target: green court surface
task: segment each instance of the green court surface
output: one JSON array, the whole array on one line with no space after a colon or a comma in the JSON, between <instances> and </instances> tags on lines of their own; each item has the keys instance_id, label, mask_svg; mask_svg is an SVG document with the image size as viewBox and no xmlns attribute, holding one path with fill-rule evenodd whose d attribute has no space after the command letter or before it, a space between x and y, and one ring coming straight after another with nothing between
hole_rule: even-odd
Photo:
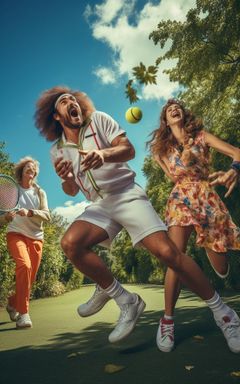
<instances>
[{"instance_id":1,"label":"green court surface","mask_svg":"<svg viewBox=\"0 0 240 384\"><path fill-rule=\"evenodd\" d=\"M139 320L136 329L125 341L115 345L110 345L108 341L108 335L111 331L119 315L119 311L114 301L109 302L99 313L89 318L80 318L76 311L77 306L88 299L94 290L94 286L86 286L80 289L55 298L50 298L31 301L30 312L34 328L26 330L15 330L15 323L11 322L5 309L0 308L0 384L30 383L35 384L104 384L112 383L137 384L147 383L177 384L217 384L240 383L240 354L234 354L229 351L221 331L216 327L211 313L200 299L184 289L176 309L176 349L170 353L163 353L157 349L155 341L159 318L163 309L163 288L156 285L125 285L128 290L139 293L147 303L144 313ZM225 295L225 299L239 314L240 310L240 295L231 293ZM108 363L121 368L115 373L105 372L105 368Z\"/></svg>"}]
</instances>

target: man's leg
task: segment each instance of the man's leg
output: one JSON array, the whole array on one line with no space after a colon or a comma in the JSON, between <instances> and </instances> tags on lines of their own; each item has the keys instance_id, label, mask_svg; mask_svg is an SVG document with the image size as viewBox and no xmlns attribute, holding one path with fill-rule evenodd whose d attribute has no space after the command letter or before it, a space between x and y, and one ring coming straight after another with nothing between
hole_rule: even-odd
<instances>
[{"instance_id":1,"label":"man's leg","mask_svg":"<svg viewBox=\"0 0 240 384\"><path fill-rule=\"evenodd\" d=\"M99 311L106 303L110 298L114 299L120 308L121 312L118 323L114 330L109 336L109 342L118 342L127 336L134 328L137 320L145 308L145 303L137 294L128 292L121 285L113 276L103 261L91 248L95 245L100 243L108 239L108 235L106 231L96 225L86 221L78 220L72 224L63 237L61 243L63 249L67 256L77 269L97 283L97 287L92 298L85 304L79 306L78 313L82 316L89 316Z\"/></svg>"},{"instance_id":2,"label":"man's leg","mask_svg":"<svg viewBox=\"0 0 240 384\"><path fill-rule=\"evenodd\" d=\"M143 245L160 260L177 273L181 281L195 293L203 299L212 311L216 322L223 332L231 351L236 353L240 352L240 322L239 318L235 312L225 304L222 301L218 294L215 292L210 283L197 264L188 256L180 252L175 245L164 232L155 232L142 240Z\"/></svg>"}]
</instances>

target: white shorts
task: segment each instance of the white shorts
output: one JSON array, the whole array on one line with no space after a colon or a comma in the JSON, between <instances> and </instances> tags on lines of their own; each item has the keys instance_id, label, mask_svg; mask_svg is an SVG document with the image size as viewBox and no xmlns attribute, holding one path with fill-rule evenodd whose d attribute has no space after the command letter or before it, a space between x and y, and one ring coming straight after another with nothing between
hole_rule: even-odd
<instances>
[{"instance_id":1,"label":"white shorts","mask_svg":"<svg viewBox=\"0 0 240 384\"><path fill-rule=\"evenodd\" d=\"M138 184L131 184L119 193L111 194L103 199L93 203L86 207L85 211L74 220L81 220L89 222L98 226L106 231L109 237L108 241L102 243L100 244L109 247L112 241L121 230L124 227L130 235L133 245L135 245L147 236L158 231L167 231L167 228L153 208L144 190Z\"/></svg>"}]
</instances>

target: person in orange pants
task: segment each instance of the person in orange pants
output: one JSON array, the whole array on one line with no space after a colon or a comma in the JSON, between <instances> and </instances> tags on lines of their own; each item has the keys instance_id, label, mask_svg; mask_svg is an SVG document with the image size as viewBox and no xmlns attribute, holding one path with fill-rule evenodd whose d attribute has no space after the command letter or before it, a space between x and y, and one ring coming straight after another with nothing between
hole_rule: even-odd
<instances>
[{"instance_id":1,"label":"person in orange pants","mask_svg":"<svg viewBox=\"0 0 240 384\"><path fill-rule=\"evenodd\" d=\"M9 252L14 260L16 265L16 289L15 294L9 297L6 309L12 321L16 321L16 328L25 328L32 327L32 322L29 313L29 301L31 288L36 276L41 261L43 244L43 222L51 220L45 191L36 184L36 178L39 172L39 163L30 157L25 157L18 162L15 166L15 177L18 184L20 193L19 204L20 209L16 212L10 212L6 213L0 217L0 224L8 223L7 232L7 243Z\"/></svg>"},{"instance_id":2,"label":"person in orange pants","mask_svg":"<svg viewBox=\"0 0 240 384\"><path fill-rule=\"evenodd\" d=\"M9 232L7 235L7 241L8 249L14 260L16 264L16 290L15 294L9 297L8 301L8 305L12 308L17 308L19 313L24 314L29 312L29 306L30 290L33 283L35 281L36 275L40 265L42 255L43 241L39 240L32 239L19 233Z\"/></svg>"}]
</instances>

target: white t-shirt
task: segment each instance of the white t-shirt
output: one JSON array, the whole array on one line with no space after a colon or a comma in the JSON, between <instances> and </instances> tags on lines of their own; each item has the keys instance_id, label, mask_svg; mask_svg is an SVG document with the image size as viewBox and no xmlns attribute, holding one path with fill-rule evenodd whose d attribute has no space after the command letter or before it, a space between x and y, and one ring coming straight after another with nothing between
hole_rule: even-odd
<instances>
[{"instance_id":1,"label":"white t-shirt","mask_svg":"<svg viewBox=\"0 0 240 384\"><path fill-rule=\"evenodd\" d=\"M20 233L28 237L39 240L43 239L43 231L41 228L41 220L34 220L30 217L21 216L16 214L13 220L9 223L7 228L7 232L15 232ZM40 201L37 189L33 187L26 189L19 186L20 193L19 204L20 208L33 209L39 209L40 205Z\"/></svg>"},{"instance_id":2,"label":"white t-shirt","mask_svg":"<svg viewBox=\"0 0 240 384\"><path fill-rule=\"evenodd\" d=\"M60 157L72 161L75 180L81 190L88 200L95 201L100 199L110 194L121 190L134 181L135 176L135 172L130 168L126 162L110 163L105 163L98 169L87 172L81 172L80 161L81 163L81 156L78 151L80 149L88 150L110 148L113 139L125 132L112 117L103 112L96 111L91 114L90 118L81 129L79 135L79 144L68 143L63 133L61 139L54 143L51 149L51 159L53 163Z\"/></svg>"}]
</instances>

